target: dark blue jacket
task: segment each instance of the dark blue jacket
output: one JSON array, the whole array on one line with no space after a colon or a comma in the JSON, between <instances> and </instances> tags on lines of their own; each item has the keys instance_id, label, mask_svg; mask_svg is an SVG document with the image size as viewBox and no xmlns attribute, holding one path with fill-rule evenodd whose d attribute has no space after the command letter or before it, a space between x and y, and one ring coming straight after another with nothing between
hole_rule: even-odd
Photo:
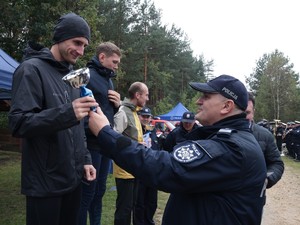
<instances>
[{"instance_id":1,"label":"dark blue jacket","mask_svg":"<svg viewBox=\"0 0 300 225\"><path fill-rule=\"evenodd\" d=\"M148 134L149 134L149 136L151 139L151 148L155 150L160 150L161 148L161 144L159 138L156 133L157 132L155 128L152 130L147 130L144 128L146 127L142 125L143 133L143 135Z\"/></svg>"},{"instance_id":2,"label":"dark blue jacket","mask_svg":"<svg viewBox=\"0 0 300 225\"><path fill-rule=\"evenodd\" d=\"M291 145L294 147L292 148L299 147L300 145L300 126L296 126L298 127L294 127L291 132Z\"/></svg>"},{"instance_id":3,"label":"dark blue jacket","mask_svg":"<svg viewBox=\"0 0 300 225\"><path fill-rule=\"evenodd\" d=\"M180 143L186 140L189 132L187 130L185 130L182 124L182 123L179 124L181 125L177 127L169 133L163 143L163 149L170 152L173 151L173 147L179 143ZM190 132L191 132L197 128L199 126L195 123L191 131Z\"/></svg>"},{"instance_id":4,"label":"dark blue jacket","mask_svg":"<svg viewBox=\"0 0 300 225\"><path fill-rule=\"evenodd\" d=\"M119 110L114 105L108 98L108 90L114 90L113 83L111 79L116 76L113 70L107 68L102 65L99 61L97 56L94 56L91 61L87 63L87 67L89 68L90 72L90 80L86 87L92 91L95 99L101 108L102 112L105 114L109 121L112 126L114 125L114 114ZM87 125L86 124L85 128L87 140L87 145L88 149L94 149L94 150L99 148L96 137L91 133ZM86 118L85 121L87 123L88 118Z\"/></svg>"},{"instance_id":5,"label":"dark blue jacket","mask_svg":"<svg viewBox=\"0 0 300 225\"><path fill-rule=\"evenodd\" d=\"M191 140L183 142L176 146L172 153L165 151L156 151L145 147L115 132L108 126L104 127L98 134L98 140L102 148L102 154L110 157L120 166L147 185L171 193L165 210L162 225L218 225L222 224L235 225L259 225L261 221L262 211L265 199L264 194L265 188L264 184L267 172L262 152L254 136L250 133L248 120L236 116L221 121L213 126L205 127L200 127L204 135L195 141Z\"/></svg>"}]
</instances>

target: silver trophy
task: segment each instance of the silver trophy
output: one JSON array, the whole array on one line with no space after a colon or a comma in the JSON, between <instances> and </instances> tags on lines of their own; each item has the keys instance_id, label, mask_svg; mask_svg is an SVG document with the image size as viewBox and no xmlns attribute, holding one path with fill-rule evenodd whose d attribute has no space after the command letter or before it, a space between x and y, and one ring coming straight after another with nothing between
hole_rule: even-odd
<instances>
[{"instance_id":1,"label":"silver trophy","mask_svg":"<svg viewBox=\"0 0 300 225\"><path fill-rule=\"evenodd\" d=\"M61 79L72 87L79 89L80 87L80 97L89 96L93 97L93 94L91 90L87 88L86 87L90 79L90 73L89 68L85 67L85 68L78 69L71 72L66 75ZM96 109L96 107L92 107L92 110L95 111Z\"/></svg>"}]
</instances>

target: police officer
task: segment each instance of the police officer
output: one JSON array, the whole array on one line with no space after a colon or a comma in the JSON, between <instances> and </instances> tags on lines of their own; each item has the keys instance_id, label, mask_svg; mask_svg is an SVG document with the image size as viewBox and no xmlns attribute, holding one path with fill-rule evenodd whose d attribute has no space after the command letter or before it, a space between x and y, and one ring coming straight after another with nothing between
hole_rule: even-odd
<instances>
[{"instance_id":1,"label":"police officer","mask_svg":"<svg viewBox=\"0 0 300 225\"><path fill-rule=\"evenodd\" d=\"M293 149L292 136L293 126L296 124L293 122L288 122L287 125L288 125L285 133L283 138L286 144L287 152L287 156L293 158L295 158L295 155Z\"/></svg>"},{"instance_id":2,"label":"police officer","mask_svg":"<svg viewBox=\"0 0 300 225\"><path fill-rule=\"evenodd\" d=\"M292 151L294 154L294 161L296 162L300 162L300 122L296 121L294 127L291 132Z\"/></svg>"},{"instance_id":3,"label":"police officer","mask_svg":"<svg viewBox=\"0 0 300 225\"><path fill-rule=\"evenodd\" d=\"M284 130L283 126L281 122L280 121L275 131L275 135L277 147L281 154L282 154L282 139L284 131Z\"/></svg>"},{"instance_id":4,"label":"police officer","mask_svg":"<svg viewBox=\"0 0 300 225\"><path fill-rule=\"evenodd\" d=\"M266 178L266 168L263 155L258 143L250 132L249 125L245 112L248 102L248 94L244 85L237 79L228 75L222 75L206 83L191 82L190 87L204 94L197 100L198 110L195 117L204 127L199 127L199 140L188 140L176 145L171 153L164 151L156 151L146 147L112 130L107 119L98 106L97 113L91 111L89 127L96 136L103 150L101 153L111 158L119 165L127 170L144 183L171 194L164 212L162 225L181 225L185 224L194 225L215 225L226 224L259 225L261 221L265 187L264 182Z\"/></svg>"},{"instance_id":5,"label":"police officer","mask_svg":"<svg viewBox=\"0 0 300 225\"><path fill-rule=\"evenodd\" d=\"M163 146L164 150L171 152L172 151L174 146L179 143L185 141L187 138L188 133L196 129L198 126L195 121L195 116L193 112L188 111L183 113L181 121L178 127L177 127L168 134L164 142L163 141Z\"/></svg>"},{"instance_id":6,"label":"police officer","mask_svg":"<svg viewBox=\"0 0 300 225\"><path fill-rule=\"evenodd\" d=\"M155 223L153 218L156 211L157 205L157 197L158 193L157 189L146 185L142 182L138 181L137 195L134 207L133 220L133 225L154 225ZM160 145L159 139L156 134L156 130L154 126L150 126L151 118L152 116L150 108L144 106L138 113L139 118L142 126L144 138L144 145L151 148L155 150L159 150L160 148L159 143Z\"/></svg>"}]
</instances>

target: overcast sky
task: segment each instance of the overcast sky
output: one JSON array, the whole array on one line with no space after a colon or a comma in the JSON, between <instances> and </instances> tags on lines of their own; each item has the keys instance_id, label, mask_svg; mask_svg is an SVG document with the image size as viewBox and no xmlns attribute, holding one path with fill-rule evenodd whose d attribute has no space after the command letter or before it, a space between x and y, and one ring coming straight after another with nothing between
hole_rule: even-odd
<instances>
[{"instance_id":1,"label":"overcast sky","mask_svg":"<svg viewBox=\"0 0 300 225\"><path fill-rule=\"evenodd\" d=\"M203 55L206 60L214 59L214 75L228 74L236 77L245 82L244 76L249 75L256 66L256 61L266 53L269 54L273 52L277 49L290 59L290 63L294 63L294 70L299 73L300 71L300 33L299 29L300 17L299 7L296 0L190 0L154 0L155 7L162 10L162 20L163 24L168 25L174 24L185 32L191 41L191 47L195 55Z\"/></svg>"}]
</instances>

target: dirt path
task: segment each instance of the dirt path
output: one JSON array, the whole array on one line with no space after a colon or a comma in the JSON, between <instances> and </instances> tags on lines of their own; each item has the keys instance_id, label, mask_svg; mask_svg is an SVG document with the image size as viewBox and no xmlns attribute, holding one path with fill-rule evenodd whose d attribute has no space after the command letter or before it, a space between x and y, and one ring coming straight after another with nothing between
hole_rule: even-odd
<instances>
[{"instance_id":1,"label":"dirt path","mask_svg":"<svg viewBox=\"0 0 300 225\"><path fill-rule=\"evenodd\" d=\"M299 217L300 209L300 173L296 173L300 172L290 167L285 166L285 171L281 180L272 188L267 190L267 202L264 208L264 213L262 223L262 225L300 225L300 215Z\"/></svg>"}]
</instances>

